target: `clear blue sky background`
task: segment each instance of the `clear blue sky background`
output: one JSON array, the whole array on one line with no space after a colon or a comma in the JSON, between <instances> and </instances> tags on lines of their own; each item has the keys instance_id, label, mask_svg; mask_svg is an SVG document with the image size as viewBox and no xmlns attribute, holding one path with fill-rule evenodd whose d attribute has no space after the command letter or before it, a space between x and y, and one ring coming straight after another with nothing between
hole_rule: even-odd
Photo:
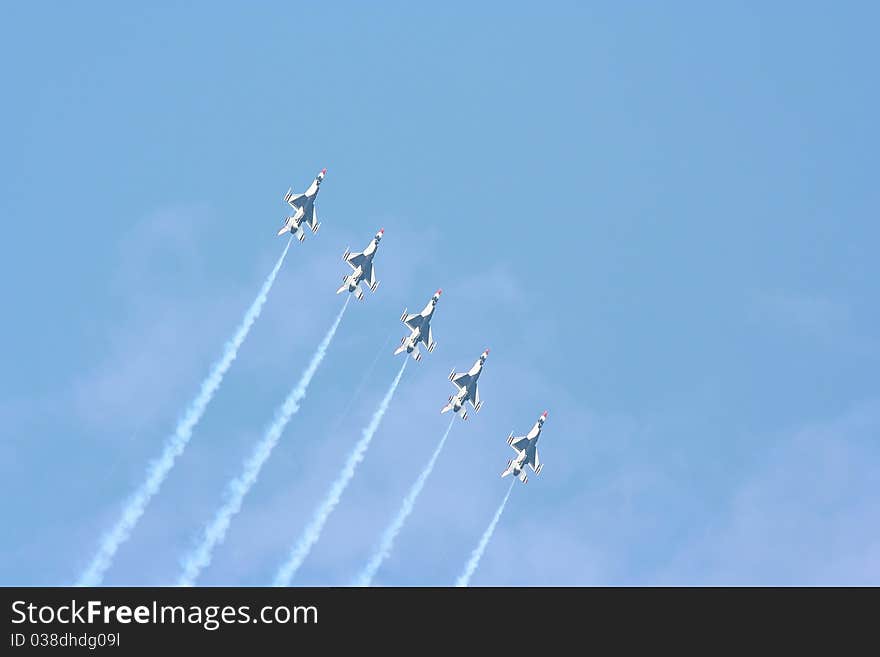
<instances>
[{"instance_id":1,"label":"clear blue sky background","mask_svg":"<svg viewBox=\"0 0 880 657\"><path fill-rule=\"evenodd\" d=\"M310 392L201 581L206 584L267 584L359 435L399 364L391 356L403 308L420 309L437 286L445 292L434 319L437 350L410 368L366 459L296 583L345 584L358 571L446 426L438 411L453 389L445 375L470 366L484 347L493 349L480 383L485 407L455 431L377 583L442 585L452 583L503 495L508 432L525 433L543 409L551 410L542 440L543 473L516 489L473 584L880 584L880 419L878 116L876 3L447 3L431 9L406 3L254 3L236 8L210 3L152 3L126 7L97 3L9 3L0 22L4 99L0 109L0 213L3 219L0 442L0 583L73 583L161 446L282 249L283 192L303 189L322 166L329 170L318 201L322 231L293 247L263 312L182 458L108 573L107 584L172 584L179 564L337 312L343 248L362 249L379 226L387 230L376 261L381 287L349 311ZM380 358L360 396L351 398L376 354Z\"/></svg>"}]
</instances>

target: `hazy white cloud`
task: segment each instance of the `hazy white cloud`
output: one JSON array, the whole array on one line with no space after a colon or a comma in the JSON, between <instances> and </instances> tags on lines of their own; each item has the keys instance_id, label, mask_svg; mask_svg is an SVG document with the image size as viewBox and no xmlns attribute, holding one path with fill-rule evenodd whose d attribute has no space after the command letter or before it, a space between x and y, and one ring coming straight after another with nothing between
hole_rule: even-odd
<instances>
[{"instance_id":1,"label":"hazy white cloud","mask_svg":"<svg viewBox=\"0 0 880 657\"><path fill-rule=\"evenodd\" d=\"M660 580L673 583L727 584L784 584L843 585L880 583L880 530L876 521L880 514L880 499L876 494L880 481L877 465L880 454L880 403L873 401L852 406L838 417L826 421L808 424L776 436L768 436L767 449L756 471L743 474L742 481L725 508L662 572Z\"/></svg>"}]
</instances>

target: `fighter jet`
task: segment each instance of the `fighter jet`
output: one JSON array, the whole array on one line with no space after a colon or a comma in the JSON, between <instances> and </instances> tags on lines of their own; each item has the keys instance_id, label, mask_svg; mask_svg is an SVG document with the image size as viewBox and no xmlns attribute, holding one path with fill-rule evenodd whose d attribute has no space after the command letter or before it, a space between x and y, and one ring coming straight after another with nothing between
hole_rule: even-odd
<instances>
[{"instance_id":1,"label":"fighter jet","mask_svg":"<svg viewBox=\"0 0 880 657\"><path fill-rule=\"evenodd\" d=\"M540 474L543 466L540 462L536 447L543 426L548 414L546 410L539 418L527 435L515 438L512 433L508 436L507 443L518 453L515 458L508 461L507 467L501 474L502 478L511 474L520 479L522 483L527 483L528 477L525 471L525 466L529 465L536 475Z\"/></svg>"},{"instance_id":2,"label":"fighter jet","mask_svg":"<svg viewBox=\"0 0 880 657\"><path fill-rule=\"evenodd\" d=\"M279 236L289 232L295 235L301 243L305 238L305 232L302 225L305 221L315 234L320 226L318 219L315 204L320 185L326 175L326 167L316 177L304 194L293 194L290 188L283 199L293 208L293 214L286 218L284 226L278 232Z\"/></svg>"},{"instance_id":3,"label":"fighter jet","mask_svg":"<svg viewBox=\"0 0 880 657\"><path fill-rule=\"evenodd\" d=\"M351 253L347 248L343 255L343 260L351 266L354 271L349 275L343 275L343 283L336 293L338 294L344 291L353 292L358 300L363 300L364 294L358 283L363 282L367 283L372 292L376 292L379 282L376 277L373 261L378 245L384 234L384 228L378 231L370 243L363 252Z\"/></svg>"},{"instance_id":4,"label":"fighter jet","mask_svg":"<svg viewBox=\"0 0 880 657\"><path fill-rule=\"evenodd\" d=\"M469 417L464 404L469 400L475 412L479 412L482 405L477 384L484 364L488 356L489 349L486 349L468 372L457 374L453 368L449 378L458 389L458 393L449 397L448 404L441 409L441 414L451 410L455 413L459 413L464 421Z\"/></svg>"},{"instance_id":5,"label":"fighter jet","mask_svg":"<svg viewBox=\"0 0 880 657\"><path fill-rule=\"evenodd\" d=\"M421 354L418 348L420 342L424 343L429 353L434 351L436 343L433 339L430 323L437 303L443 290L438 289L423 310L417 314L408 314L405 308L400 320L411 330L410 336L404 336L401 340L401 344L394 352L394 356L404 351L411 354L416 361L421 361Z\"/></svg>"}]
</instances>

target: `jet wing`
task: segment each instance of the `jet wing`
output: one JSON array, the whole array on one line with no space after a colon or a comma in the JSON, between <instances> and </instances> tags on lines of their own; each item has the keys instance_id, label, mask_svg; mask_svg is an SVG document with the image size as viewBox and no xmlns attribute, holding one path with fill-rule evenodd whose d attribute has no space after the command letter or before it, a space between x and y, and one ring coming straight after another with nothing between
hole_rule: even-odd
<instances>
[{"instance_id":1,"label":"jet wing","mask_svg":"<svg viewBox=\"0 0 880 657\"><path fill-rule=\"evenodd\" d=\"M540 465L540 462L537 450L536 447L533 453L534 455L532 459L528 459L528 464L536 473Z\"/></svg>"},{"instance_id":2,"label":"jet wing","mask_svg":"<svg viewBox=\"0 0 880 657\"><path fill-rule=\"evenodd\" d=\"M466 373L462 373L455 376L452 380L453 384L457 386L460 390L466 388L471 384L472 378L470 374Z\"/></svg>"},{"instance_id":3,"label":"jet wing","mask_svg":"<svg viewBox=\"0 0 880 657\"><path fill-rule=\"evenodd\" d=\"M519 437L514 437L510 444L513 449L518 452L522 451L527 446L529 441L527 436L521 436Z\"/></svg>"},{"instance_id":4,"label":"jet wing","mask_svg":"<svg viewBox=\"0 0 880 657\"><path fill-rule=\"evenodd\" d=\"M317 209L313 206L312 209L311 216L309 220L309 226L313 232L316 232L318 226Z\"/></svg>"},{"instance_id":5,"label":"jet wing","mask_svg":"<svg viewBox=\"0 0 880 657\"><path fill-rule=\"evenodd\" d=\"M375 287L376 283L376 272L371 260L364 268L364 279L368 281L368 284L371 289Z\"/></svg>"},{"instance_id":6,"label":"jet wing","mask_svg":"<svg viewBox=\"0 0 880 657\"><path fill-rule=\"evenodd\" d=\"M480 399L479 390L478 386L475 383L473 395L471 399L471 403L475 410L476 410L480 403Z\"/></svg>"},{"instance_id":7,"label":"jet wing","mask_svg":"<svg viewBox=\"0 0 880 657\"><path fill-rule=\"evenodd\" d=\"M293 208L297 208L302 204L296 202L305 196L305 194L291 194L286 197L287 203Z\"/></svg>"},{"instance_id":8,"label":"jet wing","mask_svg":"<svg viewBox=\"0 0 880 657\"><path fill-rule=\"evenodd\" d=\"M352 268L355 269L365 263L367 259L361 251L357 253L352 253L347 257L347 261Z\"/></svg>"},{"instance_id":9,"label":"jet wing","mask_svg":"<svg viewBox=\"0 0 880 657\"><path fill-rule=\"evenodd\" d=\"M432 329L429 324L427 334L426 336L424 332L420 335L420 339L424 342L426 346L430 347L434 342L433 338Z\"/></svg>"},{"instance_id":10,"label":"jet wing","mask_svg":"<svg viewBox=\"0 0 880 657\"><path fill-rule=\"evenodd\" d=\"M422 314L411 314L406 316L404 320L405 325L412 330L416 328L421 326L423 319Z\"/></svg>"}]
</instances>

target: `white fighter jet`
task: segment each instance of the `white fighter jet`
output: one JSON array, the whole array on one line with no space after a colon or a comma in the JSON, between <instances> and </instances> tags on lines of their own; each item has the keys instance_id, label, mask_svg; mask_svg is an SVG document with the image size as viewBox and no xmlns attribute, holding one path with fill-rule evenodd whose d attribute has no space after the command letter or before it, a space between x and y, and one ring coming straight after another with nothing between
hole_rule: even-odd
<instances>
[{"instance_id":1,"label":"white fighter jet","mask_svg":"<svg viewBox=\"0 0 880 657\"><path fill-rule=\"evenodd\" d=\"M443 290L438 289L423 310L417 314L408 314L405 308L400 320L411 330L410 336L404 336L401 340L401 344L394 352L394 356L405 351L417 361L421 361L421 354L418 348L420 342L424 343L429 353L434 351L436 343L433 339L430 323L437 303Z\"/></svg>"},{"instance_id":2,"label":"white fighter jet","mask_svg":"<svg viewBox=\"0 0 880 657\"><path fill-rule=\"evenodd\" d=\"M344 291L353 292L358 300L363 300L364 294L359 285L360 281L366 282L372 292L376 292L379 282L376 277L373 261L378 245L384 234L384 229L380 229L363 252L351 253L347 248L342 259L351 266L354 271L349 275L343 275L343 283L336 293L338 294Z\"/></svg>"},{"instance_id":3,"label":"white fighter jet","mask_svg":"<svg viewBox=\"0 0 880 657\"><path fill-rule=\"evenodd\" d=\"M283 198L293 210L293 214L286 218L284 226L278 232L279 236L289 232L295 235L300 242L304 242L305 234L302 224L307 222L313 233L317 232L320 225L315 206L315 202L321 183L326 175L326 167L317 176L305 192L301 194L293 194L290 188Z\"/></svg>"},{"instance_id":4,"label":"white fighter jet","mask_svg":"<svg viewBox=\"0 0 880 657\"><path fill-rule=\"evenodd\" d=\"M511 474L520 479L523 483L527 483L528 477L525 471L525 466L529 465L536 475L540 474L543 465L540 461L537 451L537 443L548 414L546 410L539 418L527 435L515 438L512 433L508 436L507 443L518 453L515 458L508 461L507 467L501 474L502 478Z\"/></svg>"},{"instance_id":5,"label":"white fighter jet","mask_svg":"<svg viewBox=\"0 0 880 657\"><path fill-rule=\"evenodd\" d=\"M459 413L464 421L469 417L464 404L469 400L475 412L479 412L482 405L477 384L484 364L488 356L489 349L486 349L468 372L457 374L453 368L449 378L458 389L458 393L449 397L448 404L441 409L441 414L451 410L455 413Z\"/></svg>"}]
</instances>

